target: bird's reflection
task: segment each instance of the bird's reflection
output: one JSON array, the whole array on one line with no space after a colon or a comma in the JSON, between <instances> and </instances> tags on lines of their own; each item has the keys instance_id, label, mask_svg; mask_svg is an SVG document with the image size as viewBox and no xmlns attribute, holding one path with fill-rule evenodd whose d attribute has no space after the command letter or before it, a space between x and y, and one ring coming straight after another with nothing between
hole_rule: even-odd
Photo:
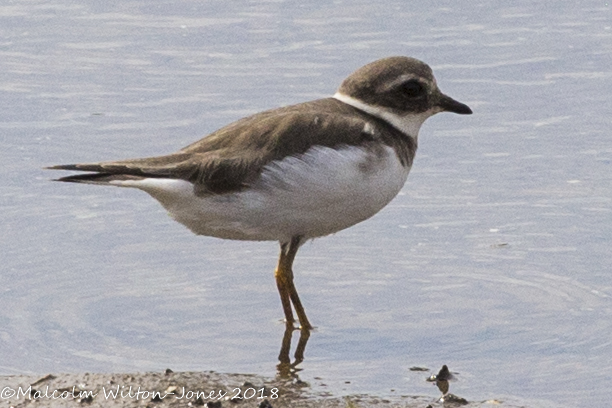
<instances>
[{"instance_id":1,"label":"bird's reflection","mask_svg":"<svg viewBox=\"0 0 612 408\"><path fill-rule=\"evenodd\" d=\"M304 360L304 353L310 334L310 330L307 328L296 328L290 323L286 323L285 330L279 355L278 357L279 363L277 367L278 376L282 379L289 380L295 379L299 380L298 372L302 370L296 367ZM293 333L299 330L299 338L294 356L295 360L292 364L290 355Z\"/></svg>"},{"instance_id":2,"label":"bird's reflection","mask_svg":"<svg viewBox=\"0 0 612 408\"><path fill-rule=\"evenodd\" d=\"M447 366L448 365L443 365L443 366L437 375L432 375L426 380L430 382L434 382L442 394L441 401L444 401L444 399L447 395L449 391L449 381L452 381L456 379L454 375L450 371Z\"/></svg>"}]
</instances>

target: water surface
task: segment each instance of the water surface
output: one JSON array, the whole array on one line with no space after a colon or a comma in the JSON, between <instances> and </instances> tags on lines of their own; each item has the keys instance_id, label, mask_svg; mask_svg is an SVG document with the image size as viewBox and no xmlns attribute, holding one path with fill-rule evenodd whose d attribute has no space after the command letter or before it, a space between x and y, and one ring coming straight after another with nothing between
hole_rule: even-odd
<instances>
[{"instance_id":1,"label":"water surface","mask_svg":"<svg viewBox=\"0 0 612 408\"><path fill-rule=\"evenodd\" d=\"M405 189L385 210L367 222L302 247L295 264L298 291L317 330L311 337L299 377L314 386L341 393L437 395L411 365L437 370L444 363L460 374L450 390L471 400L500 399L526 401L529 406L606 406L610 395L605 385L612 379L612 280L610 276L612 225L612 141L610 137L612 28L610 6L603 2L575 2L493 4L486 2L341 2L252 1L245 3L172 1L72 2L8 2L0 6L0 161L1 165L0 374L165 370L211 370L273 375L283 332L282 313L272 273L279 248L273 243L228 242L194 235L168 218L157 202L138 191L52 183L45 165L147 156L171 152L232 121L261 110L330 95L346 75L367 62L390 55L411 55L432 64L442 91L473 107L473 117L441 114L428 121L421 130L419 152Z\"/></svg>"}]
</instances>

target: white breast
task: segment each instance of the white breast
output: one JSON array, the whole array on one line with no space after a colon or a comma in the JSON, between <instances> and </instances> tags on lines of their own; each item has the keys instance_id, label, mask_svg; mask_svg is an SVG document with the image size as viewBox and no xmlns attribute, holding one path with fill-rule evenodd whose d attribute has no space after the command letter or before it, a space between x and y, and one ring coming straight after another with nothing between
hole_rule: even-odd
<instances>
[{"instance_id":1,"label":"white breast","mask_svg":"<svg viewBox=\"0 0 612 408\"><path fill-rule=\"evenodd\" d=\"M248 188L236 193L196 197L192 184L186 181L170 179L148 179L111 182L116 185L142 189L158 200L169 212L171 216L197 234L230 239L288 241L292 236L299 235L309 238L327 235L349 227L374 215L393 199L403 186L410 170L402 166L393 149L387 146L372 148L349 146L339 149L317 146L300 155L273 162L264 168L260 178Z\"/></svg>"}]
</instances>

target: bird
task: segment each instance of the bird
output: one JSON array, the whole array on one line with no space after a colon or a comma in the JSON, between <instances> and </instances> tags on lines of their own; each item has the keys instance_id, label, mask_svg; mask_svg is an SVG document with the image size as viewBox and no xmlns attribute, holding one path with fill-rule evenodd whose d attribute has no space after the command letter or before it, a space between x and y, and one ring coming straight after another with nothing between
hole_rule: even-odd
<instances>
[{"instance_id":1,"label":"bird","mask_svg":"<svg viewBox=\"0 0 612 408\"><path fill-rule=\"evenodd\" d=\"M435 382L438 388L442 394L442 399L448 394L449 388L449 381L454 381L456 378L450 371L447 366L448 365L443 365L437 375L433 375L429 377L426 381L431 382Z\"/></svg>"},{"instance_id":2,"label":"bird","mask_svg":"<svg viewBox=\"0 0 612 408\"><path fill-rule=\"evenodd\" d=\"M299 248L306 241L332 234L370 218L384 207L400 192L406 181L417 149L419 131L426 118L441 112L471 114L472 110L466 105L444 94L439 90L431 68L420 60L405 56L393 56L371 62L353 72L343 81L334 96L264 111L238 120L171 154L153 157L91 163L55 165L47 169L77 171L81 173L59 178L55 181L133 188L146 192L160 203L173 219L184 225L195 234L233 240L276 241L280 243L280 254L274 275L287 325L299 324L297 328L304 330L312 329L294 283L293 263ZM293 308L299 320L294 319Z\"/></svg>"}]
</instances>

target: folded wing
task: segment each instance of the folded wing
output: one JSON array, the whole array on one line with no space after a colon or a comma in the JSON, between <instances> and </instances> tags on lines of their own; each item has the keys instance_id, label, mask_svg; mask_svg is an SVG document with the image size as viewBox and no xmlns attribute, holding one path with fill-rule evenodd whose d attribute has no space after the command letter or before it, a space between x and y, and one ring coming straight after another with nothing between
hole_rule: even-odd
<instances>
[{"instance_id":1,"label":"folded wing","mask_svg":"<svg viewBox=\"0 0 612 408\"><path fill-rule=\"evenodd\" d=\"M161 178L182 179L193 183L197 192L219 194L240 190L251 183L268 163L290 156L303 154L313 146L335 147L341 145L359 145L376 139L374 128L367 118L339 115L337 109L347 109L341 103L331 99L308 102L313 105L312 111L295 110L298 105L261 113L241 120L227 126L176 153L164 156L97 163L60 165L48 167L52 169L92 172L59 178L58 181L98 184L107 184L112 181L151 178Z\"/></svg>"}]
</instances>

